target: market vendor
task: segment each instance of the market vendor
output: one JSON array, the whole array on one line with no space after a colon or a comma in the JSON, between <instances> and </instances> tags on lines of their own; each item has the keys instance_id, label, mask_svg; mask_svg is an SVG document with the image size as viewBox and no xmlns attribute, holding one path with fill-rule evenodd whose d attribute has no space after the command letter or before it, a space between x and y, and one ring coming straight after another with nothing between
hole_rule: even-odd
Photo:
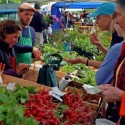
<instances>
[{"instance_id":1,"label":"market vendor","mask_svg":"<svg viewBox=\"0 0 125 125\"><path fill-rule=\"evenodd\" d=\"M13 45L17 43L18 41L18 39L22 30L22 29L15 21L9 20L3 20L5 21L0 21L0 67L2 67L1 64L5 65L4 66L4 68L2 68L3 72L6 74L14 76L18 76L18 74L21 70L25 68L26 70L28 65L23 63L19 64L16 68L16 64L15 51L13 47Z\"/></svg>"},{"instance_id":2,"label":"market vendor","mask_svg":"<svg viewBox=\"0 0 125 125\"><path fill-rule=\"evenodd\" d=\"M19 5L18 9L19 23L22 28L22 33L20 35L19 39L18 44L15 44L14 47L16 52L17 66L20 62L21 63L31 64L32 58L32 53L33 51L33 55L38 59L41 60L41 53L38 49L34 47L35 36L35 32L34 28L33 28L30 26L29 25L33 17L34 11L35 13L35 8L33 8L31 4L27 3L23 3Z\"/></svg>"},{"instance_id":3,"label":"market vendor","mask_svg":"<svg viewBox=\"0 0 125 125\"><path fill-rule=\"evenodd\" d=\"M66 61L72 64L77 63L82 63L87 65L88 66L92 66L96 68L100 68L99 69L96 74L96 83L99 85L103 83L103 84L108 83L110 84L113 76L113 72L114 70L115 64L117 60L120 55L121 45L122 47L122 40L121 42L114 45L110 48L105 57L103 61L103 62L92 60L91 60L84 58L77 58L73 60L66 59ZM99 28L105 30L110 31L111 26L109 25L112 21L114 15L113 15L115 11L116 5L112 2L106 2L102 4L101 4L95 12L91 14L91 16L93 15L98 16L97 21ZM117 25L117 32L121 32L120 35L124 35L122 33L122 31L119 27L119 25Z\"/></svg>"},{"instance_id":4,"label":"market vendor","mask_svg":"<svg viewBox=\"0 0 125 125\"><path fill-rule=\"evenodd\" d=\"M112 82L112 84L113 86L105 84L100 86L102 90L102 95L104 99L108 102L114 102L114 105L116 109L117 114L116 114L115 118L117 118L116 121L117 121L119 125L125 125L125 42L123 42L122 45L121 54L116 64L114 71L114 76ZM125 34L125 22L124 24L125 18L125 1L121 0L116 0L117 5L116 8L116 23L119 24L120 27L123 31ZM109 111L112 112L112 111L113 110Z\"/></svg>"}]
</instances>

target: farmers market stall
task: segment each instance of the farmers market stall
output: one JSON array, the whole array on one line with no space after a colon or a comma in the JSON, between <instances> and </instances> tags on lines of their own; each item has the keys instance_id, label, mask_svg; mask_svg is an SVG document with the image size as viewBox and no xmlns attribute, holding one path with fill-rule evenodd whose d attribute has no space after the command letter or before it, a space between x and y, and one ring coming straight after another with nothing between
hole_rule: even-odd
<instances>
[{"instance_id":1,"label":"farmers market stall","mask_svg":"<svg viewBox=\"0 0 125 125\"><path fill-rule=\"evenodd\" d=\"M72 9L84 9L82 8L87 9L95 9L96 8L104 2L88 2L84 1L86 2L58 2L52 5L51 10L51 15L56 15L59 19L61 15L61 10L59 9L67 9L65 8ZM56 28L58 28L57 25L56 23Z\"/></svg>"},{"instance_id":2,"label":"farmers market stall","mask_svg":"<svg viewBox=\"0 0 125 125\"><path fill-rule=\"evenodd\" d=\"M83 9L82 8L86 9L90 8L88 9L95 9L96 8L104 2L58 2L54 4L53 3L51 10L51 15L56 15L59 19L61 15L61 13L59 9L62 8L66 8L77 9L81 9L79 8Z\"/></svg>"},{"instance_id":3,"label":"farmers market stall","mask_svg":"<svg viewBox=\"0 0 125 125\"><path fill-rule=\"evenodd\" d=\"M94 120L97 116L100 103L100 96L98 95L94 95L88 94L83 90L78 89L70 87L69 87L63 92L60 91L56 88L51 88L44 86L38 85L34 83L30 82L30 83L25 80L23 80L19 78L11 77L13 76L2 75L3 81L6 83L0 84L0 108L1 110L0 125L13 125L14 122L17 125L22 125L20 124L29 125L38 125L42 124L53 125L67 125L71 124L80 125L89 125L93 124L95 120ZM12 89L13 82L15 82L15 84ZM54 96L50 93L56 94L56 96ZM58 96L58 98L55 97Z\"/></svg>"}]
</instances>

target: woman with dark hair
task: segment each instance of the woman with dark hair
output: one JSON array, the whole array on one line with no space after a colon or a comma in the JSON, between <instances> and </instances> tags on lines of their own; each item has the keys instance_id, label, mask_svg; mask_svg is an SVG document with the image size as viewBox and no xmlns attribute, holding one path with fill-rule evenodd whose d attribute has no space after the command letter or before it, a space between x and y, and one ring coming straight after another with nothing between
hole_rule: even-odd
<instances>
[{"instance_id":1,"label":"woman with dark hair","mask_svg":"<svg viewBox=\"0 0 125 125\"><path fill-rule=\"evenodd\" d=\"M13 47L13 45L17 43L18 41L18 39L22 30L22 29L15 21L11 20L3 20L5 21L0 21L0 65L1 63L5 65L5 68L4 73L10 75L14 76L18 76L18 73L23 69L27 67L28 65L23 63L19 64L16 68L16 64L15 51Z\"/></svg>"}]
</instances>

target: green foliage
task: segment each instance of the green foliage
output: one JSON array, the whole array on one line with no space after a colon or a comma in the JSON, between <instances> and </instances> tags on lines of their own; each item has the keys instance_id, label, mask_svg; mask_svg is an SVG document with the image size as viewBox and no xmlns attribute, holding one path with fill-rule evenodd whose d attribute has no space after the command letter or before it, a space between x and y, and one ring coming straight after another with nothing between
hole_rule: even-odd
<instances>
[{"instance_id":1,"label":"green foliage","mask_svg":"<svg viewBox=\"0 0 125 125\"><path fill-rule=\"evenodd\" d=\"M70 73L75 72L73 71L78 70L78 72L77 76L81 77L79 79L75 78L74 80L77 82L78 82L82 84L88 84L94 86L96 85L95 80L95 71L91 70L93 69L89 67L87 68L86 69L84 64L75 64L73 65L66 65L61 67L61 71L63 72Z\"/></svg>"},{"instance_id":2,"label":"green foliage","mask_svg":"<svg viewBox=\"0 0 125 125\"><path fill-rule=\"evenodd\" d=\"M22 1L20 0L8 0L8 3L20 3ZM0 4L5 3L6 3L6 0L0 0Z\"/></svg>"},{"instance_id":3,"label":"green foliage","mask_svg":"<svg viewBox=\"0 0 125 125\"><path fill-rule=\"evenodd\" d=\"M48 23L50 22L50 14L46 15L44 17L45 22Z\"/></svg>"},{"instance_id":4,"label":"green foliage","mask_svg":"<svg viewBox=\"0 0 125 125\"><path fill-rule=\"evenodd\" d=\"M51 39L51 43L53 44L53 43L57 44L53 46L60 51L60 50L63 51L63 45L64 41L69 42L74 42L75 47L77 47L87 52L92 53L95 57L96 60L101 61L103 60L105 55L104 55L99 51L98 50L96 46L92 44L91 45L90 39L89 32L83 33L83 31L82 30L77 27L79 26L75 26L74 30L66 30L65 33L60 30L59 30L55 32L54 33ZM111 34L107 32L100 32L97 28L97 35L98 35L101 42L106 48L109 48L111 39Z\"/></svg>"},{"instance_id":5,"label":"green foliage","mask_svg":"<svg viewBox=\"0 0 125 125\"><path fill-rule=\"evenodd\" d=\"M54 114L57 116L55 117L62 118L63 116L63 112L64 110L68 110L69 108L69 106L61 104L59 105L58 106L58 107Z\"/></svg>"},{"instance_id":6,"label":"green foliage","mask_svg":"<svg viewBox=\"0 0 125 125\"><path fill-rule=\"evenodd\" d=\"M88 84L94 86L96 86L95 77L95 73L92 69L88 67L88 69L86 70L84 70L83 74L80 74L82 78L78 79L75 79L75 81L76 81L83 84Z\"/></svg>"},{"instance_id":7,"label":"green foliage","mask_svg":"<svg viewBox=\"0 0 125 125\"><path fill-rule=\"evenodd\" d=\"M8 90L6 88L0 87L0 121L2 121L4 125L14 125L12 124L19 125L23 124L28 125L38 125L38 123L33 117L25 118L24 116L26 107L24 106L26 105L23 105L21 100L23 99L23 103L25 103L28 99L29 101L29 90L34 90L33 87L22 87L18 85L15 87L18 88L14 91Z\"/></svg>"},{"instance_id":8,"label":"green foliage","mask_svg":"<svg viewBox=\"0 0 125 125\"><path fill-rule=\"evenodd\" d=\"M66 30L65 33L59 30L55 32L54 33L51 40L51 44L47 45L44 45L44 50L43 59L46 63L47 62L48 56L49 54L58 53L64 58L74 59L78 57L78 53L74 52L68 53L69 52L64 52L63 47L64 49L64 41L70 42L74 42L75 47L81 48L80 49L93 54L95 58L95 60L99 61L103 61L103 60L105 56L101 51L99 51L95 45L91 44L90 39L89 32L83 33L83 31L76 26L74 29L75 30ZM71 73L75 71L76 70L78 70L78 76L82 76L81 77L80 79L74 79L77 81L81 83L93 85L95 85L95 72L90 68L86 69L85 66L86 65L80 64L71 65L64 61L62 61L61 66L61 70L62 72ZM111 34L107 32L100 32L97 28L97 35L98 35L101 42L106 48L109 48L111 39Z\"/></svg>"}]
</instances>

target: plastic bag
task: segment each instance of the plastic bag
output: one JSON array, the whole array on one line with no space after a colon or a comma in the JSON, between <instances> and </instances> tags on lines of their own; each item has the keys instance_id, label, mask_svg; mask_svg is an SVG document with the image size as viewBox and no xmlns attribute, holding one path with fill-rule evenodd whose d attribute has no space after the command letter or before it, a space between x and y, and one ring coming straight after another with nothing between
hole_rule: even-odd
<instances>
[{"instance_id":1,"label":"plastic bag","mask_svg":"<svg viewBox=\"0 0 125 125\"><path fill-rule=\"evenodd\" d=\"M103 119L99 118L101 119L96 119L96 125L115 125L117 124L111 121L106 119Z\"/></svg>"}]
</instances>

